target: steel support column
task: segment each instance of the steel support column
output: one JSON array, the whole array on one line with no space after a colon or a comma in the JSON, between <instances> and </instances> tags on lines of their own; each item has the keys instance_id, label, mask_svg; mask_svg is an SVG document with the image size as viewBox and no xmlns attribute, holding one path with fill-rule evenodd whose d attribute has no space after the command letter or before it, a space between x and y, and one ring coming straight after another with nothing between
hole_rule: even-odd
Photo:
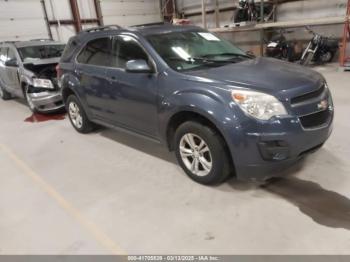
<instances>
[{"instance_id":1,"label":"steel support column","mask_svg":"<svg viewBox=\"0 0 350 262\"><path fill-rule=\"evenodd\" d=\"M82 30L82 26L81 21L79 10L77 0L69 0L72 13L74 25L76 33L80 32Z\"/></svg>"}]
</instances>

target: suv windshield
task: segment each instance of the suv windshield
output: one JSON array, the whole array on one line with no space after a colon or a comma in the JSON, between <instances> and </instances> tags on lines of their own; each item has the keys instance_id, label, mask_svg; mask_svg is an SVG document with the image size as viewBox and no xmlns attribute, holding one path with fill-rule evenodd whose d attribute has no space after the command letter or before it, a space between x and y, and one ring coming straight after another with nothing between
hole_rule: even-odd
<instances>
[{"instance_id":1,"label":"suv windshield","mask_svg":"<svg viewBox=\"0 0 350 262\"><path fill-rule=\"evenodd\" d=\"M24 62L28 60L37 59L44 59L60 57L62 55L65 45L42 45L40 46L30 46L26 47L18 48L19 53L21 57Z\"/></svg>"},{"instance_id":2,"label":"suv windshield","mask_svg":"<svg viewBox=\"0 0 350 262\"><path fill-rule=\"evenodd\" d=\"M172 69L179 71L200 69L204 67L222 66L227 64L241 61L250 57L247 55L240 49L228 41L220 38L208 32L176 32L164 34L147 36L147 39L159 54Z\"/></svg>"}]
</instances>

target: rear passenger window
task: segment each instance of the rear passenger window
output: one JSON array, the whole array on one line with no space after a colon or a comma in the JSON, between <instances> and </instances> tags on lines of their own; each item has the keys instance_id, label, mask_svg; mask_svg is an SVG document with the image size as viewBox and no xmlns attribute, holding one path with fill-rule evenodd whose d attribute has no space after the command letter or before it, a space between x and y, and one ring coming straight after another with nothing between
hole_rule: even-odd
<instances>
[{"instance_id":1,"label":"rear passenger window","mask_svg":"<svg viewBox=\"0 0 350 262\"><path fill-rule=\"evenodd\" d=\"M99 38L101 39L96 39L91 41L86 45L78 56L77 61L82 64L85 64L101 66L111 66L111 50L112 42L111 38Z\"/></svg>"},{"instance_id":2,"label":"rear passenger window","mask_svg":"<svg viewBox=\"0 0 350 262\"><path fill-rule=\"evenodd\" d=\"M126 65L127 62L131 60L143 60L147 61L149 60L148 56L141 46L139 45L135 39L129 36L119 36L117 41L118 51L117 63L117 67L125 69Z\"/></svg>"}]
</instances>

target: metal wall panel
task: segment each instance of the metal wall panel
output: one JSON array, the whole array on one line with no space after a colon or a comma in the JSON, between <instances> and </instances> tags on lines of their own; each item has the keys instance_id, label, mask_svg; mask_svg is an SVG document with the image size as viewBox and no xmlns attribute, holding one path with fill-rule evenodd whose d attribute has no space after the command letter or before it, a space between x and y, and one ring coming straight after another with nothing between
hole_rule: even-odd
<instances>
[{"instance_id":1,"label":"metal wall panel","mask_svg":"<svg viewBox=\"0 0 350 262\"><path fill-rule=\"evenodd\" d=\"M48 36L41 5L40 1L36 0L9 0L7 1L0 1L0 41L9 40L24 40L38 38L47 38Z\"/></svg>"},{"instance_id":2,"label":"metal wall panel","mask_svg":"<svg viewBox=\"0 0 350 262\"><path fill-rule=\"evenodd\" d=\"M7 40L26 40L36 38L48 38L48 34L44 17L42 6L40 0L0 0L0 41ZM103 17L105 24L119 24L123 26L146 23L157 22L161 21L160 0L100 0ZM53 20L57 21L64 20L72 20L72 13L70 7L69 0L44 0L46 5L49 20ZM54 39L66 42L69 38L75 34L74 26L69 25L59 25L50 26ZM97 17L93 0L77 0L80 12L81 19L93 19ZM95 24L83 25L83 29L94 26L98 26Z\"/></svg>"},{"instance_id":3,"label":"metal wall panel","mask_svg":"<svg viewBox=\"0 0 350 262\"><path fill-rule=\"evenodd\" d=\"M107 25L110 24L117 24L122 26L126 26L145 23L159 22L162 21L160 9L160 0L130 0L126 1L122 0L101 0L101 5L104 23Z\"/></svg>"}]
</instances>

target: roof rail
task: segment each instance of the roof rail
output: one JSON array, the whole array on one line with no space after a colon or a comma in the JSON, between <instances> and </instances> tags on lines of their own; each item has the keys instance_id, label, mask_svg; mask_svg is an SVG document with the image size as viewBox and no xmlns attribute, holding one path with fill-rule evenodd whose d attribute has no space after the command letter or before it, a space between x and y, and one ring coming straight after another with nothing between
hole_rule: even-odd
<instances>
[{"instance_id":1,"label":"roof rail","mask_svg":"<svg viewBox=\"0 0 350 262\"><path fill-rule=\"evenodd\" d=\"M0 44L12 44L20 41L0 41Z\"/></svg>"},{"instance_id":2,"label":"roof rail","mask_svg":"<svg viewBox=\"0 0 350 262\"><path fill-rule=\"evenodd\" d=\"M122 27L118 25L109 25L107 26L96 27L90 28L82 31L80 31L84 33L88 33L102 31L117 29L122 29Z\"/></svg>"},{"instance_id":3,"label":"roof rail","mask_svg":"<svg viewBox=\"0 0 350 262\"><path fill-rule=\"evenodd\" d=\"M165 22L156 22L154 23L149 23L136 25L130 26L133 27L146 27L150 26L165 25L171 25L171 23Z\"/></svg>"},{"instance_id":4,"label":"roof rail","mask_svg":"<svg viewBox=\"0 0 350 262\"><path fill-rule=\"evenodd\" d=\"M42 39L38 38L40 39L32 39L29 41L39 41L43 42L50 41L55 41L52 39Z\"/></svg>"}]
</instances>

